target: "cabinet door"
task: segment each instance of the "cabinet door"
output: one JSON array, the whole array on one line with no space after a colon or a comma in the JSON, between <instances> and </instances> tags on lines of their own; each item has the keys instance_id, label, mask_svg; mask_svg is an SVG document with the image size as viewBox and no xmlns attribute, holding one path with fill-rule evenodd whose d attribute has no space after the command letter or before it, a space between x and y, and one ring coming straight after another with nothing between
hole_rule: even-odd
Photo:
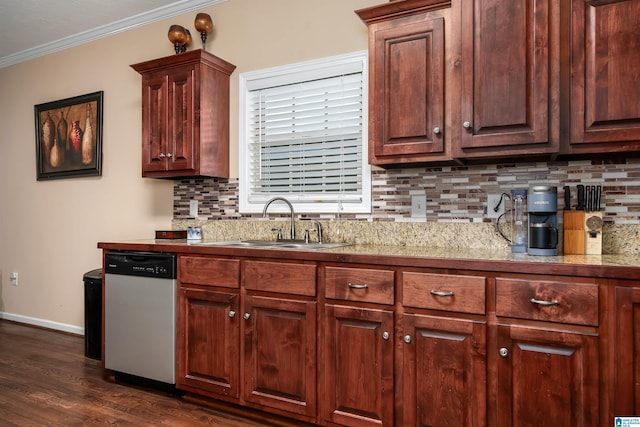
<instances>
[{"instance_id":1,"label":"cabinet door","mask_svg":"<svg viewBox=\"0 0 640 427\"><path fill-rule=\"evenodd\" d=\"M145 172L162 171L166 170L166 143L167 103L167 78L165 74L151 74L143 77L142 114L142 166L143 176Z\"/></svg>"},{"instance_id":2,"label":"cabinet door","mask_svg":"<svg viewBox=\"0 0 640 427\"><path fill-rule=\"evenodd\" d=\"M553 330L513 325L498 324L497 347L493 351L497 352L489 357L497 362L497 375L495 386L497 427L541 426L599 426L599 371L598 336L585 333Z\"/></svg>"},{"instance_id":3,"label":"cabinet door","mask_svg":"<svg viewBox=\"0 0 640 427\"><path fill-rule=\"evenodd\" d=\"M317 411L316 394L316 303L311 301L300 301L247 295L244 304L244 397L246 401L298 414L315 417Z\"/></svg>"},{"instance_id":4,"label":"cabinet door","mask_svg":"<svg viewBox=\"0 0 640 427\"><path fill-rule=\"evenodd\" d=\"M445 19L442 12L429 14L429 18L415 22L400 20L371 25L370 44L372 62L369 129L371 142L369 161L373 164L398 163L402 161L416 161L425 160L444 151L445 116L444 77Z\"/></svg>"},{"instance_id":5,"label":"cabinet door","mask_svg":"<svg viewBox=\"0 0 640 427\"><path fill-rule=\"evenodd\" d=\"M613 412L615 416L637 416L640 412L640 287L632 288L616 287L616 297L615 362L615 394Z\"/></svg>"},{"instance_id":6,"label":"cabinet door","mask_svg":"<svg viewBox=\"0 0 640 427\"><path fill-rule=\"evenodd\" d=\"M325 420L345 426L393 426L393 406L394 400L393 377L393 312L385 310L359 308L334 305L326 305L326 312L323 373L325 386Z\"/></svg>"},{"instance_id":7,"label":"cabinet door","mask_svg":"<svg viewBox=\"0 0 640 427\"><path fill-rule=\"evenodd\" d=\"M453 124L461 130L460 157L500 156L518 153L530 154L556 152L559 146L559 2L552 0L462 0L462 91L461 122Z\"/></svg>"},{"instance_id":8,"label":"cabinet door","mask_svg":"<svg viewBox=\"0 0 640 427\"><path fill-rule=\"evenodd\" d=\"M636 0L606 0L600 1L572 0L572 26L571 141L573 150L583 152L598 152L636 150L640 149L640 83L638 72L640 68L640 32L638 28L638 16L640 16L640 3Z\"/></svg>"},{"instance_id":9,"label":"cabinet door","mask_svg":"<svg viewBox=\"0 0 640 427\"><path fill-rule=\"evenodd\" d=\"M168 103L167 146L166 150L167 164L167 170L193 170L195 166L194 116L196 112L195 81L195 66L168 71Z\"/></svg>"},{"instance_id":10,"label":"cabinet door","mask_svg":"<svg viewBox=\"0 0 640 427\"><path fill-rule=\"evenodd\" d=\"M178 294L177 321L177 387L202 390L233 398L239 398L240 339L238 309L239 294L180 287Z\"/></svg>"},{"instance_id":11,"label":"cabinet door","mask_svg":"<svg viewBox=\"0 0 640 427\"><path fill-rule=\"evenodd\" d=\"M452 421L459 427L477 427L486 425L486 326L484 322L446 317L440 317L405 314L402 321L404 334L402 383L403 387L403 426L450 426Z\"/></svg>"}]
</instances>

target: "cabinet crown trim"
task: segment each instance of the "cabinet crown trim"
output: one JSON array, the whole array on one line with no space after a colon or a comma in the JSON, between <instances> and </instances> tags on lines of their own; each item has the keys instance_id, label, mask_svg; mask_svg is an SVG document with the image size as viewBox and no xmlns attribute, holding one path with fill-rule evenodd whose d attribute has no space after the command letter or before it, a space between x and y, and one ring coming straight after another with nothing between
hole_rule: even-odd
<instances>
[{"instance_id":1,"label":"cabinet crown trim","mask_svg":"<svg viewBox=\"0 0 640 427\"><path fill-rule=\"evenodd\" d=\"M451 7L451 0L398 0L380 5L354 11L367 25L378 21L382 21L417 14L415 13L427 12L445 8Z\"/></svg>"},{"instance_id":2,"label":"cabinet crown trim","mask_svg":"<svg viewBox=\"0 0 640 427\"><path fill-rule=\"evenodd\" d=\"M190 51L152 60L130 65L133 69L141 74L168 67L179 67L191 64L205 64L225 74L230 75L235 70L236 66L208 52L200 49Z\"/></svg>"}]
</instances>

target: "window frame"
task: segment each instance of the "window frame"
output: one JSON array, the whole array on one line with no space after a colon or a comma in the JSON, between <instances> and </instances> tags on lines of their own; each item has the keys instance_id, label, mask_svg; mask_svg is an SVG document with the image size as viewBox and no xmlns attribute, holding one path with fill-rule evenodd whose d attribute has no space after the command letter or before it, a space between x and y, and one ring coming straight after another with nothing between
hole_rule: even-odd
<instances>
[{"instance_id":1,"label":"window frame","mask_svg":"<svg viewBox=\"0 0 640 427\"><path fill-rule=\"evenodd\" d=\"M278 196L287 198L292 204L296 213L371 213L372 202L371 189L371 167L368 162L368 52L364 50L351 53L247 72L239 74L239 151L238 155L239 167L239 213L261 213L265 204L270 198ZM299 193L292 195L279 193L267 194L253 201L249 200L251 187L249 161L249 147L250 143L248 126L250 101L250 91L279 85L294 84L306 81L340 75L343 69L357 67L356 72L362 72L362 146L361 171L362 187L359 201L354 200L354 195L346 196L337 195L320 200ZM287 207L283 204L273 204L273 212L287 212Z\"/></svg>"}]
</instances>

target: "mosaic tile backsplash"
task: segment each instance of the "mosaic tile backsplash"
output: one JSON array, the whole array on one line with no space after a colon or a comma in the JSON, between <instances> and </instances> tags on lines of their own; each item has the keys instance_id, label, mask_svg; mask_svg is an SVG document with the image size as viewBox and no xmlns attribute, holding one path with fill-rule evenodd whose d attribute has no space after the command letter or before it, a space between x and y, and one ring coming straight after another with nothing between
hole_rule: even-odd
<instances>
[{"instance_id":1,"label":"mosaic tile backsplash","mask_svg":"<svg viewBox=\"0 0 640 427\"><path fill-rule=\"evenodd\" d=\"M377 169L372 172L372 213L364 215L342 215L342 219L366 221L423 222L425 218L411 218L411 196L426 194L427 204L426 222L491 222L486 213L487 195L508 192L512 189L541 185L557 186L559 191L558 210L564 209L561 189L565 184L572 187L574 205L576 204L576 184L602 185L602 204L605 224L640 224L640 159L629 159L623 162L583 161L497 164L477 166L439 167L395 169ZM213 179L185 179L174 183L174 220L189 219L189 199L199 200L199 220L213 220L255 218L261 215L243 215L238 212L238 179L223 180ZM301 215L306 218L333 219L332 214Z\"/></svg>"},{"instance_id":2,"label":"mosaic tile backsplash","mask_svg":"<svg viewBox=\"0 0 640 427\"><path fill-rule=\"evenodd\" d=\"M563 211L562 186L571 185L574 207L577 202L576 184L602 185L603 232L602 254L640 254L640 159L629 159L622 162L582 161L503 164L472 166L392 169L386 170L375 168L372 174L372 214L342 214L338 222L334 214L296 214L296 228L300 234L306 226L301 220L318 219L323 222L325 241L342 241L355 244L438 247L454 251L458 248L478 249L482 251L509 251L509 245L496 230L495 219L489 219L486 214L487 194L509 193L511 189L542 185L557 186L559 191L558 210ZM173 229L184 229L189 226L201 226L205 240L253 239L272 239L271 228L279 225L283 230L288 227L287 219L274 214L269 215L269 224L258 214L239 214L238 209L238 179L225 180L209 179L185 179L174 183L174 217L172 225ZM411 198L415 195L427 195L426 218L411 218ZM199 200L199 217L189 218L189 199ZM558 251L562 254L562 236Z\"/></svg>"}]
</instances>

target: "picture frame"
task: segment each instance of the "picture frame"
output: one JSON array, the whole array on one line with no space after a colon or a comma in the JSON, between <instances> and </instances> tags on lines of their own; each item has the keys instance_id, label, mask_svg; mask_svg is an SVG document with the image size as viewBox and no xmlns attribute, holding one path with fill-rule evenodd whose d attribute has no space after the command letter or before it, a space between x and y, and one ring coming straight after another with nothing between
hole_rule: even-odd
<instances>
[{"instance_id":1,"label":"picture frame","mask_svg":"<svg viewBox=\"0 0 640 427\"><path fill-rule=\"evenodd\" d=\"M36 155L37 181L85 176L101 176L102 168L103 90L92 93L35 105Z\"/></svg>"}]
</instances>

